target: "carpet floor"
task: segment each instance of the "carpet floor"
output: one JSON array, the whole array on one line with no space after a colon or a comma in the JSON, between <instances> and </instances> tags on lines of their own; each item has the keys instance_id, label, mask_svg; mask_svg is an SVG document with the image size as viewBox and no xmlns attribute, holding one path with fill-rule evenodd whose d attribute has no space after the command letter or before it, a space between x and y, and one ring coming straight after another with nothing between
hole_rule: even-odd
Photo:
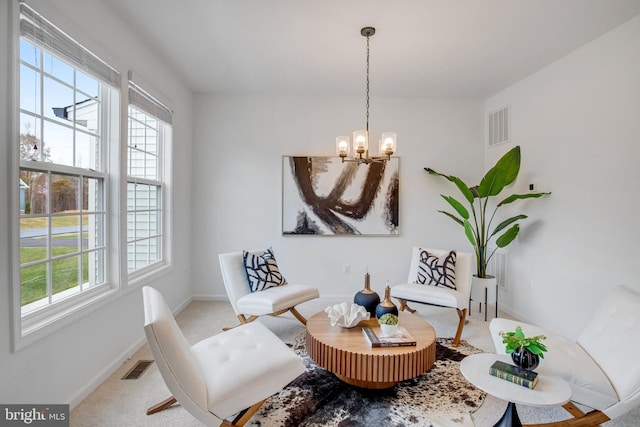
<instances>
[{"instance_id":1,"label":"carpet floor","mask_svg":"<svg viewBox=\"0 0 640 427\"><path fill-rule=\"evenodd\" d=\"M147 408L167 398L170 394L154 363L138 380L125 380L121 379L138 360L153 359L148 346L144 345L124 363L94 391L70 412L70 426L87 427L136 427L141 426L174 427L178 426L198 427L203 425L178 404L151 417L144 414ZM194 301L176 317L188 341L192 343L220 332L223 327L236 325L237 321L230 305L226 302ZM454 337L457 322L457 315L455 310L416 305L417 314L425 318L435 329L437 337ZM485 352L494 352L488 329L488 322L484 322L484 316L472 311L469 321L465 326L462 337L468 344ZM294 343L296 337L304 332L304 327L291 316L264 317L259 320L285 342ZM470 414L474 426L481 427L493 426L505 409L507 403L488 394L479 408ZM561 407L543 408L518 405L518 412L523 423L537 423L561 420L569 417ZM640 427L640 409L636 409L617 419L604 424L605 427ZM299 311L307 317L341 300L322 298L299 306ZM427 415L434 426L450 426L444 407ZM372 426L377 424L343 423L340 427ZM144 332L140 324L141 337ZM345 412L350 411L344 407Z\"/></svg>"}]
</instances>

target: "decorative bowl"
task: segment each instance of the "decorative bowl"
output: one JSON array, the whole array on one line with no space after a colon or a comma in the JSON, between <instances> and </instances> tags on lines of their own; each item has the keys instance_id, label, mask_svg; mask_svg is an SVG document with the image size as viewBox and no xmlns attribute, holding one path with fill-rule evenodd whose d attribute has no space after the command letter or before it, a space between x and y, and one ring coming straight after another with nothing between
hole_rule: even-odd
<instances>
[{"instance_id":1,"label":"decorative bowl","mask_svg":"<svg viewBox=\"0 0 640 427\"><path fill-rule=\"evenodd\" d=\"M351 328L356 326L363 320L367 320L370 318L370 314L364 307L354 303L351 304L344 302L326 308L325 311L328 315L330 319L330 324L333 326L337 325L346 328Z\"/></svg>"}]
</instances>

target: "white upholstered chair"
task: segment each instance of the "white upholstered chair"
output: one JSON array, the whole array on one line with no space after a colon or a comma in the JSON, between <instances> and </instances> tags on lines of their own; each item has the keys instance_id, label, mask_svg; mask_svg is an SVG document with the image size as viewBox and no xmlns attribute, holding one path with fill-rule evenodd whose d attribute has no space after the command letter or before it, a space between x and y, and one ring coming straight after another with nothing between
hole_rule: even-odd
<instances>
[{"instance_id":1,"label":"white upholstered chair","mask_svg":"<svg viewBox=\"0 0 640 427\"><path fill-rule=\"evenodd\" d=\"M228 297L233 309L241 324L248 323L263 315L270 315L275 316L290 311L301 323L306 324L306 318L297 311L295 306L319 297L318 289L307 285L291 284L273 287L260 291L252 293L244 266L243 257L243 251L219 254L219 261L223 280Z\"/></svg>"},{"instance_id":2,"label":"white upholstered chair","mask_svg":"<svg viewBox=\"0 0 640 427\"><path fill-rule=\"evenodd\" d=\"M265 399L279 391L304 371L301 359L274 334L259 322L246 325L209 337L190 347L161 294L154 288L145 285L143 292L145 319L144 328L148 343L165 383L174 396L147 410L149 415L169 407L177 401L190 413L208 426L219 425L243 425L262 404Z\"/></svg>"},{"instance_id":3,"label":"white upholstered chair","mask_svg":"<svg viewBox=\"0 0 640 427\"><path fill-rule=\"evenodd\" d=\"M595 409L585 415L577 408L569 403L563 407L575 417L557 425L594 426L619 416L640 405L640 364L637 359L640 348L640 295L622 287L616 287L603 301L589 322L581 332L575 341L545 329L513 320L498 318L491 321L490 330L497 353L505 354L505 347L498 332L515 330L516 326L521 326L526 336L544 335L548 338L544 342L548 349L536 370L541 373L562 376L572 388L572 401Z\"/></svg>"},{"instance_id":4,"label":"white upholstered chair","mask_svg":"<svg viewBox=\"0 0 640 427\"><path fill-rule=\"evenodd\" d=\"M445 287L424 285L415 283L419 268L419 257L421 249L426 249L429 253L439 256L447 254L448 250L433 249L413 247L411 262L407 283L401 284L391 287L391 296L400 300L400 310L406 309L412 313L416 311L408 306L408 301L437 306L455 308L458 314L459 320L453 346L458 346L465 322L471 289L473 254L456 251L455 277L456 289L450 289Z\"/></svg>"}]
</instances>

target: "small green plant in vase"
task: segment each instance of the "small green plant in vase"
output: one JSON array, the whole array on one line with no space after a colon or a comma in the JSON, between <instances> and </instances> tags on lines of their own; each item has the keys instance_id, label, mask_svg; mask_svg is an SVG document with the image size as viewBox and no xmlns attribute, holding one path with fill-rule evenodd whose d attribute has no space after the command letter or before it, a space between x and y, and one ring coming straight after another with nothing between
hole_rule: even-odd
<instances>
[{"instance_id":1,"label":"small green plant in vase","mask_svg":"<svg viewBox=\"0 0 640 427\"><path fill-rule=\"evenodd\" d=\"M396 334L398 327L398 316L392 313L387 313L382 315L378 320L383 335L388 337Z\"/></svg>"},{"instance_id":2,"label":"small green plant in vase","mask_svg":"<svg viewBox=\"0 0 640 427\"><path fill-rule=\"evenodd\" d=\"M534 370L539 364L540 358L544 359L544 353L548 349L541 341L547 338L543 335L539 335L527 338L522 330L521 326L517 326L515 331L506 332L502 331L498 334L503 338L502 342L506 345L505 350L507 354L511 354L512 359L515 364L525 369Z\"/></svg>"}]
</instances>

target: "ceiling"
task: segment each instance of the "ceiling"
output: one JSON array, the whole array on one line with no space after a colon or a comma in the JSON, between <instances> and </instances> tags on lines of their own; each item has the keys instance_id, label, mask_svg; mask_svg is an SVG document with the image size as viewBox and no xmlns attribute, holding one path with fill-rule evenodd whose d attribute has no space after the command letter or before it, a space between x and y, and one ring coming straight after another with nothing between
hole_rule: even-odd
<instances>
[{"instance_id":1,"label":"ceiling","mask_svg":"<svg viewBox=\"0 0 640 427\"><path fill-rule=\"evenodd\" d=\"M374 26L377 32L371 39L371 96L407 96L485 98L503 89L632 18L640 13L640 0L269 0L104 0L123 18L138 30L143 39L178 72L184 82L195 92L218 94L254 94L355 95L364 93L366 39L359 34L362 26Z\"/></svg>"}]
</instances>

